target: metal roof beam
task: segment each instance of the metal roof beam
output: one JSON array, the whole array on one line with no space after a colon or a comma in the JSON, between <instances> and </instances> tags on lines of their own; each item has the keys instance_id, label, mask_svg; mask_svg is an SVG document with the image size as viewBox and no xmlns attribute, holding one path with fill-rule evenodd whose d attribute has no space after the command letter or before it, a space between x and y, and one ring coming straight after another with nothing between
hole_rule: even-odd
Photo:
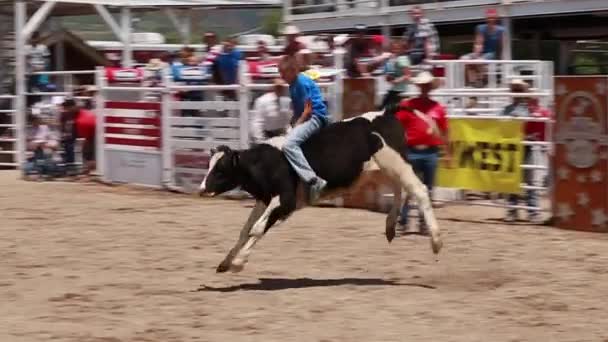
<instances>
[{"instance_id":1,"label":"metal roof beam","mask_svg":"<svg viewBox=\"0 0 608 342\"><path fill-rule=\"evenodd\" d=\"M122 42L124 42L125 37L123 37L122 31L120 26L115 19L111 13L106 9L104 5L96 4L94 6L96 10L100 16L111 30L116 37Z\"/></svg>"},{"instance_id":2,"label":"metal roof beam","mask_svg":"<svg viewBox=\"0 0 608 342\"><path fill-rule=\"evenodd\" d=\"M55 1L50 1L44 3L31 17L30 19L25 25L21 34L24 41L28 41L29 38L35 30L37 30L44 21L48 16L56 3Z\"/></svg>"},{"instance_id":3,"label":"metal roof beam","mask_svg":"<svg viewBox=\"0 0 608 342\"><path fill-rule=\"evenodd\" d=\"M190 18L189 14L179 19L178 16L174 10L170 8L165 8L164 11L167 16L170 20L179 34L181 39L182 39L182 43L186 44L190 44L190 34L191 30L190 25L191 25Z\"/></svg>"}]
</instances>

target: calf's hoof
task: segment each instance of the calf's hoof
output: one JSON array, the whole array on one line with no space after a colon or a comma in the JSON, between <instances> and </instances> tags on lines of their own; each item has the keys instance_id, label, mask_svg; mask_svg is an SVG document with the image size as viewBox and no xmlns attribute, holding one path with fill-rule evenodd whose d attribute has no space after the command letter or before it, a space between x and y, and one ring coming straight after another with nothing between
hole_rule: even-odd
<instances>
[{"instance_id":1,"label":"calf's hoof","mask_svg":"<svg viewBox=\"0 0 608 342\"><path fill-rule=\"evenodd\" d=\"M394 238L396 233L395 234L395 229L394 227L390 228L387 227L385 232L386 238L389 243L391 243Z\"/></svg>"},{"instance_id":2,"label":"calf's hoof","mask_svg":"<svg viewBox=\"0 0 608 342\"><path fill-rule=\"evenodd\" d=\"M223 273L227 272L230 268L230 264L225 262L223 262L217 267L216 272L217 273Z\"/></svg>"},{"instance_id":3,"label":"calf's hoof","mask_svg":"<svg viewBox=\"0 0 608 342\"><path fill-rule=\"evenodd\" d=\"M443 246L443 243L441 237L437 237L433 236L431 238L431 246L434 254L438 255Z\"/></svg>"}]
</instances>

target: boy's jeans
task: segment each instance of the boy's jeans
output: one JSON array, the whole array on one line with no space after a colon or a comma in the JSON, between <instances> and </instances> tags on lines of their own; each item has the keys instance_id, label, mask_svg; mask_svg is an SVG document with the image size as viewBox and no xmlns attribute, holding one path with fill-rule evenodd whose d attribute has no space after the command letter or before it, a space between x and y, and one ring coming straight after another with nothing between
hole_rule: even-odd
<instances>
[{"instance_id":1,"label":"boy's jeans","mask_svg":"<svg viewBox=\"0 0 608 342\"><path fill-rule=\"evenodd\" d=\"M438 164L439 156L439 150L436 146L423 150L408 149L408 160L417 176L427 188L430 196L434 185L435 177ZM399 223L403 225L407 225L410 206L408 202L405 202L402 208ZM420 224L424 224L424 219L422 215L420 215Z\"/></svg>"},{"instance_id":2,"label":"boy's jeans","mask_svg":"<svg viewBox=\"0 0 608 342\"><path fill-rule=\"evenodd\" d=\"M283 149L285 155L289 162L296 172L304 182L309 183L317 178L316 174L312 169L310 165L306 159L300 146L303 143L327 124L327 119L321 118L313 114L309 120L300 125L293 128L288 134Z\"/></svg>"}]
</instances>

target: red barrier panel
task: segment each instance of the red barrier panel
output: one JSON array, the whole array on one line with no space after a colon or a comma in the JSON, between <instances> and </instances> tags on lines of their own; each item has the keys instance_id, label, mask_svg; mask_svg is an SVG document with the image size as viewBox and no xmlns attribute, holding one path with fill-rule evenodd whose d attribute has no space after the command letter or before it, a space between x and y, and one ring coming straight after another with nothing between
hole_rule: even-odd
<instances>
[{"instance_id":1,"label":"red barrier panel","mask_svg":"<svg viewBox=\"0 0 608 342\"><path fill-rule=\"evenodd\" d=\"M108 124L122 124L143 125L160 126L160 118L158 117L147 118L127 117L110 116L106 116L104 121Z\"/></svg>"},{"instance_id":2,"label":"red barrier panel","mask_svg":"<svg viewBox=\"0 0 608 342\"><path fill-rule=\"evenodd\" d=\"M106 137L105 142L106 144L119 145L133 146L138 147L150 147L161 148L161 139L144 139L128 138L124 138Z\"/></svg>"},{"instance_id":3,"label":"red barrier panel","mask_svg":"<svg viewBox=\"0 0 608 342\"><path fill-rule=\"evenodd\" d=\"M157 102L136 102L114 101L107 101L105 104L105 108L110 109L115 109L138 110L148 110L161 111L161 104Z\"/></svg>"},{"instance_id":4,"label":"red barrier panel","mask_svg":"<svg viewBox=\"0 0 608 342\"><path fill-rule=\"evenodd\" d=\"M119 127L106 127L105 131L109 134L117 134L134 135L138 135L150 137L159 138L160 136L160 128L141 128Z\"/></svg>"},{"instance_id":5,"label":"red barrier panel","mask_svg":"<svg viewBox=\"0 0 608 342\"><path fill-rule=\"evenodd\" d=\"M118 145L122 145L134 147L148 147L161 148L161 121L160 116L161 104L157 102L136 102L114 101L108 101L104 104L106 109L118 109L125 112L125 116L131 111L153 111L156 116L150 117L134 117L113 115L105 117L105 124L107 125L104 129L105 138L104 140L105 144ZM112 125L122 125L124 126L118 127ZM138 126L150 126L148 127L136 127Z\"/></svg>"}]
</instances>

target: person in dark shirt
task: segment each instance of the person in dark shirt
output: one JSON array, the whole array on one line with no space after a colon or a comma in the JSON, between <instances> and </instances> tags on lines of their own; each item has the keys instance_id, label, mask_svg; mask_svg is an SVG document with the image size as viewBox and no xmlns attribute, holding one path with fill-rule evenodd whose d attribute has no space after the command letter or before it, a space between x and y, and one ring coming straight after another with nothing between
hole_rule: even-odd
<instances>
[{"instance_id":1,"label":"person in dark shirt","mask_svg":"<svg viewBox=\"0 0 608 342\"><path fill-rule=\"evenodd\" d=\"M76 116L78 112L78 107L74 99L69 98L65 100L61 106L60 123L60 130L61 144L63 151L63 162L67 170L70 171L74 169L75 155L75 144L77 137Z\"/></svg>"},{"instance_id":2,"label":"person in dark shirt","mask_svg":"<svg viewBox=\"0 0 608 342\"><path fill-rule=\"evenodd\" d=\"M345 68L346 66L347 74L348 76L353 78L362 76L365 74L365 70L364 66L360 62L360 58L365 57L369 54L369 45L365 38L366 26L362 25L356 25L355 28L357 32L355 37L349 41L349 45L347 50Z\"/></svg>"},{"instance_id":3,"label":"person in dark shirt","mask_svg":"<svg viewBox=\"0 0 608 342\"><path fill-rule=\"evenodd\" d=\"M230 85L238 83L239 79L238 71L239 69L239 64L242 58L242 54L236 47L236 43L234 39L224 42L222 53L218 57L216 62L220 73L223 84ZM236 90L225 90L223 93L226 98L232 100L236 100Z\"/></svg>"}]
</instances>

